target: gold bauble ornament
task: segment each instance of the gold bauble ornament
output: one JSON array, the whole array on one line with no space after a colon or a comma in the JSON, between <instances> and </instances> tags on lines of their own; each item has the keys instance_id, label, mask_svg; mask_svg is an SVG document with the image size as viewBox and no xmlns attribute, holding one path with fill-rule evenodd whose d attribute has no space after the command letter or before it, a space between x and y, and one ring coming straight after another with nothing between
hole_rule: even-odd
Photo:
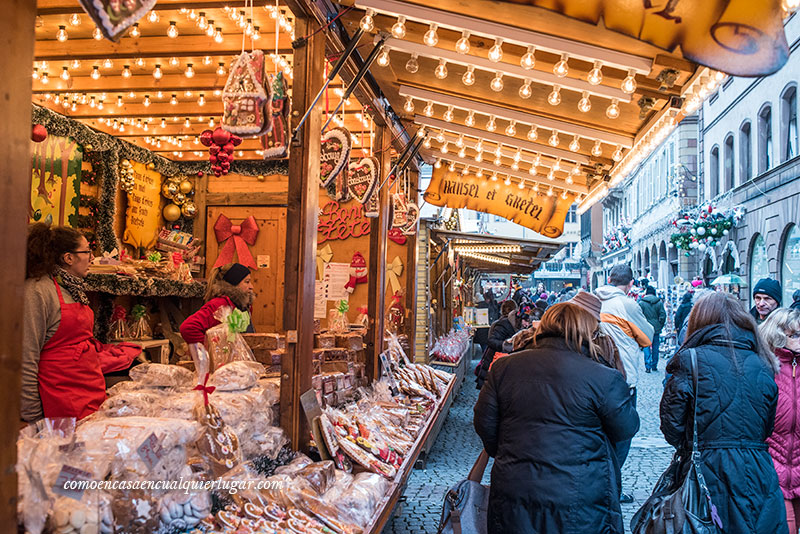
<instances>
[{"instance_id":1,"label":"gold bauble ornament","mask_svg":"<svg viewBox=\"0 0 800 534\"><path fill-rule=\"evenodd\" d=\"M87 144L83 146L85 152L86 151L92 151L93 149L93 145L89 144Z\"/></svg>"},{"instance_id":2,"label":"gold bauble ornament","mask_svg":"<svg viewBox=\"0 0 800 534\"><path fill-rule=\"evenodd\" d=\"M150 170L154 170L155 166L155 164L151 162L146 165L146 169Z\"/></svg>"},{"instance_id":3,"label":"gold bauble ornament","mask_svg":"<svg viewBox=\"0 0 800 534\"><path fill-rule=\"evenodd\" d=\"M171 181L167 181L162 184L162 195L169 199L173 199L174 196L179 193L179 185Z\"/></svg>"},{"instance_id":4,"label":"gold bauble ornament","mask_svg":"<svg viewBox=\"0 0 800 534\"><path fill-rule=\"evenodd\" d=\"M193 183L188 180L184 180L179 184L180 192L186 195L190 193L193 189Z\"/></svg>"},{"instance_id":5,"label":"gold bauble ornament","mask_svg":"<svg viewBox=\"0 0 800 534\"><path fill-rule=\"evenodd\" d=\"M191 219L195 217L197 213L197 208L194 202L190 201L186 201L181 208L181 212L185 218Z\"/></svg>"},{"instance_id":6,"label":"gold bauble ornament","mask_svg":"<svg viewBox=\"0 0 800 534\"><path fill-rule=\"evenodd\" d=\"M170 203L165 206L162 212L165 220L169 222L173 222L177 220L181 217L181 209L177 204Z\"/></svg>"},{"instance_id":7,"label":"gold bauble ornament","mask_svg":"<svg viewBox=\"0 0 800 534\"><path fill-rule=\"evenodd\" d=\"M261 182L265 181L265 176L263 175L258 175L257 178L257 180Z\"/></svg>"},{"instance_id":8,"label":"gold bauble ornament","mask_svg":"<svg viewBox=\"0 0 800 534\"><path fill-rule=\"evenodd\" d=\"M178 205L183 205L186 201L186 197L183 193L177 192L173 197L173 202Z\"/></svg>"}]
</instances>

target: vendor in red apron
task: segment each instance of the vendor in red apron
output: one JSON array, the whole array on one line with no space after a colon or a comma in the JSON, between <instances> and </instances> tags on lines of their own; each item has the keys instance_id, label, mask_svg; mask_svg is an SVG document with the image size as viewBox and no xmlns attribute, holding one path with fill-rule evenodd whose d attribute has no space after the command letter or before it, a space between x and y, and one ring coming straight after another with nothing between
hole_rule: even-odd
<instances>
[{"instance_id":1,"label":"vendor in red apron","mask_svg":"<svg viewBox=\"0 0 800 534\"><path fill-rule=\"evenodd\" d=\"M141 352L141 347L128 343L113 345L100 343L93 337L94 315L84 289L84 280L87 275L92 258L92 252L85 237L78 231L68 227L52 227L43 223L31 225L28 234L25 293L22 371L21 418L29 423L43 418L83 418L95 412L106 398L104 373L126 369Z\"/></svg>"}]
</instances>

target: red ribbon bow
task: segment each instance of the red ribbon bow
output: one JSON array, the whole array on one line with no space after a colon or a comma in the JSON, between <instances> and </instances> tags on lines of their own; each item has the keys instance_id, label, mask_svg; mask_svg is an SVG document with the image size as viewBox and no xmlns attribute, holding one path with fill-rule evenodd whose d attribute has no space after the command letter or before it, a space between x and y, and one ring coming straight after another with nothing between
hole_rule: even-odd
<instances>
[{"instance_id":1,"label":"red ribbon bow","mask_svg":"<svg viewBox=\"0 0 800 534\"><path fill-rule=\"evenodd\" d=\"M204 398L204 404L208 406L208 395L213 393L217 387L213 386L206 386L209 379L209 373L206 373L203 384L199 384L193 389L195 390L202 391Z\"/></svg>"},{"instance_id":2,"label":"red ribbon bow","mask_svg":"<svg viewBox=\"0 0 800 534\"><path fill-rule=\"evenodd\" d=\"M255 218L251 215L239 225L234 225L227 216L221 213L213 227L218 244L225 243L213 267L214 268L231 263L233 259L234 250L237 251L239 263L256 271L257 266L248 247L255 244L259 231Z\"/></svg>"}]
</instances>

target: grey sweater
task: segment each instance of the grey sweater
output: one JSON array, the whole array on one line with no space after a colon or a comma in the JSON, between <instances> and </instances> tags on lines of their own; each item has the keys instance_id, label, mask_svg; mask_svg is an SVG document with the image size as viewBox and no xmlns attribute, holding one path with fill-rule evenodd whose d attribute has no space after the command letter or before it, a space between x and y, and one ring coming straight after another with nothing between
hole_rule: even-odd
<instances>
[{"instance_id":1,"label":"grey sweater","mask_svg":"<svg viewBox=\"0 0 800 534\"><path fill-rule=\"evenodd\" d=\"M43 418L44 416L38 389L38 367L41 350L47 342L56 332L60 324L61 316L61 309L55 285L51 277L43 277L38 279L29 279L25 281L24 323L22 363L21 418L26 421L32 422ZM61 292L65 303L73 303L74 301L66 290L62 288Z\"/></svg>"}]
</instances>

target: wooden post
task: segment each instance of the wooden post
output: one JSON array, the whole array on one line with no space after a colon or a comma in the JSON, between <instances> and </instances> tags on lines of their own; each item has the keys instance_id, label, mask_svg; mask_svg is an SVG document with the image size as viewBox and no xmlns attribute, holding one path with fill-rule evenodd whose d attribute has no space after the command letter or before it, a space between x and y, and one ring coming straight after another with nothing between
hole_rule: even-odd
<instances>
[{"instance_id":1,"label":"wooden post","mask_svg":"<svg viewBox=\"0 0 800 534\"><path fill-rule=\"evenodd\" d=\"M0 415L0 427L4 428L0 444L0 524L6 525L3 529L9 531L16 530L17 478L15 470L17 429L20 425L20 390L23 306L27 215L31 191L31 81L29 68L33 61L36 2L28 0L9 0L4 3L4 15L0 20L0 41L8 52L0 61L0 68L4 74L0 87L0 114L4 118L0 123L3 141L0 145L0 173L4 177L0 184L0 203L3 219L0 246L4 252L0 261L0 301L6 303L0 316L0 386L4 405Z\"/></svg>"},{"instance_id":2,"label":"wooden post","mask_svg":"<svg viewBox=\"0 0 800 534\"><path fill-rule=\"evenodd\" d=\"M390 186L388 182L379 192L379 217L372 220L370 234L369 270L368 287L368 305L369 313L372 317L367 336L367 359L366 370L370 379L379 378L379 355L383 350L386 279L386 260L389 220L389 192ZM385 180L391 168L390 146L391 136L390 130L384 126L377 126L375 146L382 150L378 155L380 163L379 182Z\"/></svg>"},{"instance_id":3,"label":"wooden post","mask_svg":"<svg viewBox=\"0 0 800 534\"><path fill-rule=\"evenodd\" d=\"M417 301L417 267L419 259L418 246L418 230L416 234L409 236L407 241L406 276L406 292L405 301L406 313L405 332L409 339L410 353L408 356L411 361L416 361L416 323ZM418 172L414 171L410 171L409 173L412 186L409 190L409 201L418 204Z\"/></svg>"},{"instance_id":4,"label":"wooden post","mask_svg":"<svg viewBox=\"0 0 800 534\"><path fill-rule=\"evenodd\" d=\"M319 194L321 116L318 105L311 113L291 148L289 166L284 303L284 328L287 333L287 347L282 361L281 382L281 425L288 434L294 449L304 449L309 433L303 410L300 404L300 396L311 387L312 369L317 230ZM320 33L294 52L293 107L291 124L294 129L322 85L325 50L325 33ZM319 25L301 13L294 13L297 17L295 27L298 35L310 35Z\"/></svg>"}]
</instances>

